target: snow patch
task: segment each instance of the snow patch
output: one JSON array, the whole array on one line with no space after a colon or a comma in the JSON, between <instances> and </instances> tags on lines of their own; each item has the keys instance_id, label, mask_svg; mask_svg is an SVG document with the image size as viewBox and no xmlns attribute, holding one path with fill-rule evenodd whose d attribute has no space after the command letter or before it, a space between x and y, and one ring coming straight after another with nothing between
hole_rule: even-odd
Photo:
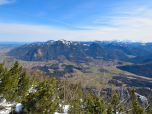
<instances>
[{"instance_id":1,"label":"snow patch","mask_svg":"<svg viewBox=\"0 0 152 114\"><path fill-rule=\"evenodd\" d=\"M136 79L138 78L128 77L127 78L132 79Z\"/></svg>"},{"instance_id":2,"label":"snow patch","mask_svg":"<svg viewBox=\"0 0 152 114\"><path fill-rule=\"evenodd\" d=\"M66 105L63 107L64 113L68 113L68 112L70 105Z\"/></svg>"},{"instance_id":3,"label":"snow patch","mask_svg":"<svg viewBox=\"0 0 152 114\"><path fill-rule=\"evenodd\" d=\"M7 99L3 99L1 103L0 102L0 106L4 107L4 109L0 110L0 114L9 114L11 112L11 108L14 104L15 106L15 103L10 103L5 100ZM17 103L17 105L15 107L15 111L19 113L20 112L21 112L23 107L21 103Z\"/></svg>"},{"instance_id":4,"label":"snow patch","mask_svg":"<svg viewBox=\"0 0 152 114\"><path fill-rule=\"evenodd\" d=\"M91 45L85 44L82 45L89 46Z\"/></svg>"},{"instance_id":5,"label":"snow patch","mask_svg":"<svg viewBox=\"0 0 152 114\"><path fill-rule=\"evenodd\" d=\"M4 107L4 109L0 110L0 114L9 114L11 111L11 106L16 105L14 103L10 103L6 102L6 98L5 100L4 98L0 104L0 106Z\"/></svg>"},{"instance_id":6,"label":"snow patch","mask_svg":"<svg viewBox=\"0 0 152 114\"><path fill-rule=\"evenodd\" d=\"M29 95L29 93L36 92L38 90L34 89L38 86L36 85L32 85L31 88L30 87L28 91L30 92L26 95Z\"/></svg>"},{"instance_id":7,"label":"snow patch","mask_svg":"<svg viewBox=\"0 0 152 114\"><path fill-rule=\"evenodd\" d=\"M53 114L68 114L68 111L70 107L70 105L64 105L63 108L63 113L54 112L56 113ZM60 106L61 106L61 105L60 104Z\"/></svg>"},{"instance_id":8,"label":"snow patch","mask_svg":"<svg viewBox=\"0 0 152 114\"><path fill-rule=\"evenodd\" d=\"M147 102L148 100L146 97L141 95L137 93L134 94L138 97L137 98L139 97L143 102Z\"/></svg>"},{"instance_id":9,"label":"snow patch","mask_svg":"<svg viewBox=\"0 0 152 114\"><path fill-rule=\"evenodd\" d=\"M62 40L58 40L60 41L64 44L69 45L74 42L70 41L67 41L63 39L60 39Z\"/></svg>"}]
</instances>

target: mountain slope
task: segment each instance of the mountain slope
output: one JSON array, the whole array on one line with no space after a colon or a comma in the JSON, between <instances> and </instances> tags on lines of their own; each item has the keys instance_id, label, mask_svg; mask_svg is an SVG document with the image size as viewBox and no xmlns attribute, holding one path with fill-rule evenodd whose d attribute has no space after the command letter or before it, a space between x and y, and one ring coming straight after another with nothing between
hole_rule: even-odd
<instances>
[{"instance_id":1,"label":"mountain slope","mask_svg":"<svg viewBox=\"0 0 152 114\"><path fill-rule=\"evenodd\" d=\"M118 52L118 51L127 55L131 55L138 56L148 55L150 53L148 51L141 49L136 48L132 48L128 46L119 45L117 44L118 45L114 44L111 44L103 46L107 49L111 50L112 51Z\"/></svg>"},{"instance_id":2,"label":"mountain slope","mask_svg":"<svg viewBox=\"0 0 152 114\"><path fill-rule=\"evenodd\" d=\"M152 63L146 63L148 64L138 65L132 65L120 66L116 67L119 68L119 69L127 71L133 73L137 75L139 75L147 77L152 78Z\"/></svg>"},{"instance_id":3,"label":"mountain slope","mask_svg":"<svg viewBox=\"0 0 152 114\"><path fill-rule=\"evenodd\" d=\"M87 55L88 55L96 59L97 58L113 59L116 59L117 57L114 53L106 49L100 45L95 43L92 43L89 47L87 51L86 50Z\"/></svg>"},{"instance_id":4,"label":"mountain slope","mask_svg":"<svg viewBox=\"0 0 152 114\"><path fill-rule=\"evenodd\" d=\"M87 47L82 45L84 44L76 44L71 42L60 40L55 42L49 41L51 42L42 43L26 45L19 47L7 53L10 56L14 56L18 59L20 59L28 61L43 61L56 59L60 59L62 60L67 59L71 61L80 61L78 62L85 61L89 61L86 54L84 50Z\"/></svg>"},{"instance_id":5,"label":"mountain slope","mask_svg":"<svg viewBox=\"0 0 152 114\"><path fill-rule=\"evenodd\" d=\"M15 49L14 49L7 53L8 56L14 56L15 58L24 60L29 61L41 61L54 60L54 59L63 61L64 60L66 59L72 61L80 62L84 62L91 61L91 57L94 57L92 58L97 59L112 60L117 59L123 61L135 63L142 63L151 62L151 58L148 58L147 55L151 56L151 51L149 51L151 49L150 47L152 47L151 43L144 43L146 44L140 43L123 42L113 41L114 42L107 41L103 41L83 42L75 42L63 40L53 41L54 40L50 40L46 42L36 42L29 45L24 45ZM136 58L130 58L129 59L130 55L136 56ZM149 50L148 50L144 50L148 48L149 46L149 49Z\"/></svg>"}]
</instances>

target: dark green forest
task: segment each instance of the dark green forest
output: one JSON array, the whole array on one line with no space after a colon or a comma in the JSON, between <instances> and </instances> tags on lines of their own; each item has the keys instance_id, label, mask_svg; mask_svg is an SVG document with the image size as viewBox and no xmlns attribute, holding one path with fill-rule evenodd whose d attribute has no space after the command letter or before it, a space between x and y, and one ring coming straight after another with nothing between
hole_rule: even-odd
<instances>
[{"instance_id":1,"label":"dark green forest","mask_svg":"<svg viewBox=\"0 0 152 114\"><path fill-rule=\"evenodd\" d=\"M132 65L120 66L116 67L119 68L119 69L127 71L138 75L147 77L152 78L152 63L146 63L148 64L136 65Z\"/></svg>"}]
</instances>

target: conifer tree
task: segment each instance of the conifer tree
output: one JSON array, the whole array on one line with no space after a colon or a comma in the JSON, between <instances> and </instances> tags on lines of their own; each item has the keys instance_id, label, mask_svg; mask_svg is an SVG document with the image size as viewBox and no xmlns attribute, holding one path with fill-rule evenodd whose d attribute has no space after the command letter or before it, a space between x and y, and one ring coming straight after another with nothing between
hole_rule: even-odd
<instances>
[{"instance_id":1,"label":"conifer tree","mask_svg":"<svg viewBox=\"0 0 152 114\"><path fill-rule=\"evenodd\" d=\"M69 113L72 114L82 113L82 92L81 83L73 84L68 83L69 86L68 86L66 90L69 92L66 94L68 98L68 101L70 105Z\"/></svg>"},{"instance_id":2,"label":"conifer tree","mask_svg":"<svg viewBox=\"0 0 152 114\"><path fill-rule=\"evenodd\" d=\"M121 108L123 107L120 107L120 101L118 96L116 92L117 91L114 91L111 103L113 109L113 113L116 114L116 111L117 113L120 109Z\"/></svg>"},{"instance_id":3,"label":"conifer tree","mask_svg":"<svg viewBox=\"0 0 152 114\"><path fill-rule=\"evenodd\" d=\"M107 114L106 110L105 109L103 100L99 100L99 99L96 95L94 99L94 105L95 103L94 107L95 105L95 112L98 114Z\"/></svg>"},{"instance_id":4,"label":"conifer tree","mask_svg":"<svg viewBox=\"0 0 152 114\"><path fill-rule=\"evenodd\" d=\"M61 109L59 105L60 104L60 100L58 94L58 90L56 86L56 83L54 78L50 78L46 79L44 81L40 82L39 83L35 89L35 92L29 93L28 97L27 95L26 97L22 102L22 103L24 107L23 113L28 114L26 113L35 114L43 114L41 113L47 114L51 114L55 112L56 111L61 111Z\"/></svg>"},{"instance_id":5,"label":"conifer tree","mask_svg":"<svg viewBox=\"0 0 152 114\"><path fill-rule=\"evenodd\" d=\"M114 114L112 112L112 108L110 104L107 111L107 114Z\"/></svg>"},{"instance_id":6,"label":"conifer tree","mask_svg":"<svg viewBox=\"0 0 152 114\"><path fill-rule=\"evenodd\" d=\"M133 114L144 114L143 111L144 111L142 107L141 109L141 106L139 104L135 94L135 89L133 89L131 90L130 99L132 111Z\"/></svg>"},{"instance_id":7,"label":"conifer tree","mask_svg":"<svg viewBox=\"0 0 152 114\"><path fill-rule=\"evenodd\" d=\"M132 104L137 100L135 93L135 89L133 87L130 94L130 100Z\"/></svg>"},{"instance_id":8,"label":"conifer tree","mask_svg":"<svg viewBox=\"0 0 152 114\"><path fill-rule=\"evenodd\" d=\"M2 64L0 64L0 83L2 83L2 79L4 75L7 72L7 69L6 68L4 68L5 61ZM0 93L0 102L4 98L2 97L2 93ZM0 85L1 85L1 84Z\"/></svg>"},{"instance_id":9,"label":"conifer tree","mask_svg":"<svg viewBox=\"0 0 152 114\"><path fill-rule=\"evenodd\" d=\"M94 108L95 110L94 104L94 100L93 102L94 98L92 97L95 97L91 94L93 93L88 93L85 98L84 101L84 107L86 108L84 108L86 112L92 114L90 113L94 114L95 113Z\"/></svg>"},{"instance_id":10,"label":"conifer tree","mask_svg":"<svg viewBox=\"0 0 152 114\"><path fill-rule=\"evenodd\" d=\"M3 76L5 72L6 74L7 70L6 68L4 68L5 61L1 64L0 65L0 80Z\"/></svg>"},{"instance_id":11,"label":"conifer tree","mask_svg":"<svg viewBox=\"0 0 152 114\"><path fill-rule=\"evenodd\" d=\"M135 114L144 114L143 111L143 110L140 106L137 100L133 103L132 109L132 113Z\"/></svg>"},{"instance_id":12,"label":"conifer tree","mask_svg":"<svg viewBox=\"0 0 152 114\"><path fill-rule=\"evenodd\" d=\"M30 86L30 84L29 77L27 77L25 72L22 72L22 67L19 67L19 64L17 60L14 65L9 71L3 70L1 70L1 74L3 74L2 78L1 79L2 82L0 84L0 93L3 97L4 99L5 97L6 101L13 102L18 100L22 98L22 96L26 95L26 93L27 93ZM1 69L3 69L2 67Z\"/></svg>"},{"instance_id":13,"label":"conifer tree","mask_svg":"<svg viewBox=\"0 0 152 114\"><path fill-rule=\"evenodd\" d=\"M102 114L106 114L106 112L105 108L103 104L103 103L102 99L101 102L98 97L93 95L92 93L88 93L85 98L84 101L84 108L85 106L84 110L88 113L86 114L90 113L91 114L96 114L101 113Z\"/></svg>"},{"instance_id":14,"label":"conifer tree","mask_svg":"<svg viewBox=\"0 0 152 114\"><path fill-rule=\"evenodd\" d=\"M3 75L2 80L1 78L2 82L0 84L0 92L7 101L13 102L14 100L14 98L15 100L17 96L17 92L16 92L18 85L19 78L18 77L18 70L17 72L18 68L18 63L17 61L14 65L14 67L9 70L11 71L9 71Z\"/></svg>"},{"instance_id":15,"label":"conifer tree","mask_svg":"<svg viewBox=\"0 0 152 114\"><path fill-rule=\"evenodd\" d=\"M78 114L82 113L82 103L78 96L74 98L70 103L70 108L68 112L70 114Z\"/></svg>"},{"instance_id":16,"label":"conifer tree","mask_svg":"<svg viewBox=\"0 0 152 114\"><path fill-rule=\"evenodd\" d=\"M26 93L27 89L28 91L31 85L31 81L29 77L27 75L26 71L24 72L19 76L18 88L17 92L18 90L18 96L24 96L22 97L26 96L25 91Z\"/></svg>"},{"instance_id":17,"label":"conifer tree","mask_svg":"<svg viewBox=\"0 0 152 114\"><path fill-rule=\"evenodd\" d=\"M121 113L124 109L122 104L120 104L119 109L119 113Z\"/></svg>"},{"instance_id":18,"label":"conifer tree","mask_svg":"<svg viewBox=\"0 0 152 114\"><path fill-rule=\"evenodd\" d=\"M148 114L152 114L152 107L148 106L146 110L146 113Z\"/></svg>"}]
</instances>

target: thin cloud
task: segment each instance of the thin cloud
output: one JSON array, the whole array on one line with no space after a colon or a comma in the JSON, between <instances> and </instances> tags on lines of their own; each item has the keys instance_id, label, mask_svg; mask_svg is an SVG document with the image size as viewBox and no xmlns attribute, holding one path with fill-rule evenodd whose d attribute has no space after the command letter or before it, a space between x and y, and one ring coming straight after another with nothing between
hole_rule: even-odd
<instances>
[{"instance_id":1,"label":"thin cloud","mask_svg":"<svg viewBox=\"0 0 152 114\"><path fill-rule=\"evenodd\" d=\"M124 40L126 39L131 40L139 40L147 42L147 41L152 42L152 38L151 37L152 35L151 30L152 32L152 27L148 27L148 29L146 25L141 26L144 28L137 27L133 28L127 27L122 27L118 28L114 27L110 27L100 26L99 28L92 30L69 30L58 28L51 26L46 26L30 25L18 24L14 24L0 23L1 28L0 29L0 35L1 41L10 41L39 41L56 40L63 39L68 40L79 41L98 40L111 40L115 39Z\"/></svg>"},{"instance_id":2,"label":"thin cloud","mask_svg":"<svg viewBox=\"0 0 152 114\"><path fill-rule=\"evenodd\" d=\"M8 10L19 13L23 13L22 14L30 16L43 18L43 19L55 22L66 25L74 27L74 26L64 22L53 19L44 17L45 14L46 16L46 13L45 12L41 12L35 15L28 13L24 12L11 9L8 9L4 8L2 9Z\"/></svg>"},{"instance_id":3,"label":"thin cloud","mask_svg":"<svg viewBox=\"0 0 152 114\"><path fill-rule=\"evenodd\" d=\"M95 20L97 21L94 21L95 25L91 26L86 26L86 25L76 28L83 28L83 30L68 30L63 28L59 28L52 26L29 25L24 24L20 24L14 23L15 24L7 23L0 23L0 41L6 41L5 39L7 39L7 41L39 41L56 40L62 39L69 40L78 41L99 40L111 40L115 39L122 40L128 39L129 40L140 40L146 42L152 42L152 15L150 15L152 11L152 10L151 10L147 8L143 8L135 10L131 14L115 16L101 16L103 17ZM70 26L72 26L66 23L65 23L55 20L50 19L50 20L55 21L59 23L66 24ZM120 12L122 13L120 14L126 14L124 13ZM104 25L106 22L106 26Z\"/></svg>"},{"instance_id":4,"label":"thin cloud","mask_svg":"<svg viewBox=\"0 0 152 114\"><path fill-rule=\"evenodd\" d=\"M70 26L73 26L67 23L56 20L48 18L46 18L42 17L45 19L59 23Z\"/></svg>"},{"instance_id":5,"label":"thin cloud","mask_svg":"<svg viewBox=\"0 0 152 114\"><path fill-rule=\"evenodd\" d=\"M40 12L34 16L38 16L41 17L46 15L46 12Z\"/></svg>"},{"instance_id":6,"label":"thin cloud","mask_svg":"<svg viewBox=\"0 0 152 114\"><path fill-rule=\"evenodd\" d=\"M0 5L9 4L14 2L14 0L0 0Z\"/></svg>"}]
</instances>

